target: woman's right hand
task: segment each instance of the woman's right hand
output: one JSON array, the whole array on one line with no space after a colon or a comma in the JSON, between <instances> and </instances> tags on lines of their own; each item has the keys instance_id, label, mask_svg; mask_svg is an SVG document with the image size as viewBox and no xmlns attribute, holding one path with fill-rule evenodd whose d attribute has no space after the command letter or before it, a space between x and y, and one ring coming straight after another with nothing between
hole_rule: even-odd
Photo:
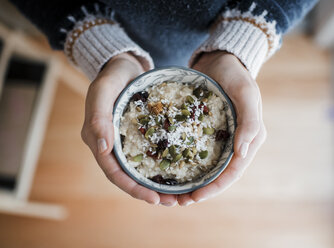
<instances>
[{"instance_id":1,"label":"woman's right hand","mask_svg":"<svg viewBox=\"0 0 334 248\"><path fill-rule=\"evenodd\" d=\"M129 82L143 72L143 68L137 59L129 53L123 53L112 58L104 67L97 77L91 84L88 90L85 107L85 118L81 134L83 140L90 148L97 162L109 180L121 189L135 198L146 201L151 204L162 204L168 206L173 206L177 203L176 196L161 194L144 187L140 185L130 178L121 168L112 152L114 136L112 119L112 115L114 103L120 93Z\"/></svg>"}]
</instances>

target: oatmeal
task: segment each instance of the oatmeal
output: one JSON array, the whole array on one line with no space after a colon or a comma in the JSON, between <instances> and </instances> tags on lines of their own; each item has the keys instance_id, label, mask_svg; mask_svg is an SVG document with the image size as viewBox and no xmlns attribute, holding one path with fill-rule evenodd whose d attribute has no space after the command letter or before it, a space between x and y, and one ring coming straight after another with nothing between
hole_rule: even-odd
<instances>
[{"instance_id":1,"label":"oatmeal","mask_svg":"<svg viewBox=\"0 0 334 248\"><path fill-rule=\"evenodd\" d=\"M226 122L223 101L212 92L202 86L175 82L164 82L149 88L145 91L134 94L131 99L128 108L122 117L120 127L120 132L123 137L123 152L127 158L129 165L135 167L137 171L146 177L158 183L172 185L191 181L216 165L225 141L229 138L229 134L226 130Z\"/></svg>"}]
</instances>

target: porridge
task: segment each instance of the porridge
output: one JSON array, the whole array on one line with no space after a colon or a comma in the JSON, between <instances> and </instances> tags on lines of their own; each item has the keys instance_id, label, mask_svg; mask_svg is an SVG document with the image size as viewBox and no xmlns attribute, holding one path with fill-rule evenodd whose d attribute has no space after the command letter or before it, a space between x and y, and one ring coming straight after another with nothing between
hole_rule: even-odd
<instances>
[{"instance_id":1,"label":"porridge","mask_svg":"<svg viewBox=\"0 0 334 248\"><path fill-rule=\"evenodd\" d=\"M129 165L135 167L139 173L157 183L171 185L180 184L191 181L212 168L217 164L225 143L230 134L226 131L226 122L223 101L217 96L202 85L197 85L175 82L164 82L133 95L125 112L121 119L120 128L120 133L122 137L122 146Z\"/></svg>"}]
</instances>

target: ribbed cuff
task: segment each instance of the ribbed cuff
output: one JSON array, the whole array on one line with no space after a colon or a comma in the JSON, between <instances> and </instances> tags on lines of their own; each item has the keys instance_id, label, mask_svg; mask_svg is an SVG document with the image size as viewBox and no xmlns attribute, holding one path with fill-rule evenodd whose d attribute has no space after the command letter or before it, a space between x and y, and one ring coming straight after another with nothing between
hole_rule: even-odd
<instances>
[{"instance_id":1,"label":"ribbed cuff","mask_svg":"<svg viewBox=\"0 0 334 248\"><path fill-rule=\"evenodd\" d=\"M189 61L189 65L192 66L196 62L199 55L204 52L210 52L218 50L226 51L231 53L238 57L248 70L254 79L258 73L261 66L267 58L269 46L268 45L268 40L266 34L262 30L251 23L240 20L232 20L230 21L223 21L218 24L209 37L194 53Z\"/></svg>"},{"instance_id":2,"label":"ribbed cuff","mask_svg":"<svg viewBox=\"0 0 334 248\"><path fill-rule=\"evenodd\" d=\"M104 64L114 56L126 52L131 52L141 63L145 71L154 68L153 61L149 54L132 41L118 24L106 23L93 26L82 32L76 37L70 49L66 50L66 45L70 44L71 39L73 39L73 35L69 34L65 46L65 50L67 55L74 63L80 67L83 72L87 75L90 80L94 80Z\"/></svg>"}]
</instances>

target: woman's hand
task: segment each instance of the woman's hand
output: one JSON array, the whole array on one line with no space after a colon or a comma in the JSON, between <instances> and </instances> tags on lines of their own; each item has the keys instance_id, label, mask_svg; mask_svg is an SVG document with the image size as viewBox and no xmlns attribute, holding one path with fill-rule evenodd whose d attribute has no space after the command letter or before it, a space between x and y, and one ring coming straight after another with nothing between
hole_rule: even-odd
<instances>
[{"instance_id":1,"label":"woman's hand","mask_svg":"<svg viewBox=\"0 0 334 248\"><path fill-rule=\"evenodd\" d=\"M126 52L111 59L91 84L87 93L85 109L85 119L81 134L83 140L89 147L94 155L96 160L108 179L121 189L135 198L140 199L152 204L161 204L171 206L176 204L176 196L160 194L154 191L148 189L138 184L123 172L114 155L111 153L113 146L114 135L113 130L112 116L113 106L115 101L122 90L129 82L143 72L143 68L136 58Z\"/></svg>"},{"instance_id":2,"label":"woman's hand","mask_svg":"<svg viewBox=\"0 0 334 248\"><path fill-rule=\"evenodd\" d=\"M230 98L234 104L237 114L237 127L234 139L234 154L228 166L225 170L218 178L208 185L191 193L178 196L178 201L180 205L188 205L194 202L202 201L215 196L225 190L240 178L253 159L256 153L265 140L266 136L266 131L262 117L262 104L260 92L256 83L251 77L247 70L238 59L233 55L223 51L217 51L203 54L193 68L204 73L212 78L219 83Z\"/></svg>"}]
</instances>

